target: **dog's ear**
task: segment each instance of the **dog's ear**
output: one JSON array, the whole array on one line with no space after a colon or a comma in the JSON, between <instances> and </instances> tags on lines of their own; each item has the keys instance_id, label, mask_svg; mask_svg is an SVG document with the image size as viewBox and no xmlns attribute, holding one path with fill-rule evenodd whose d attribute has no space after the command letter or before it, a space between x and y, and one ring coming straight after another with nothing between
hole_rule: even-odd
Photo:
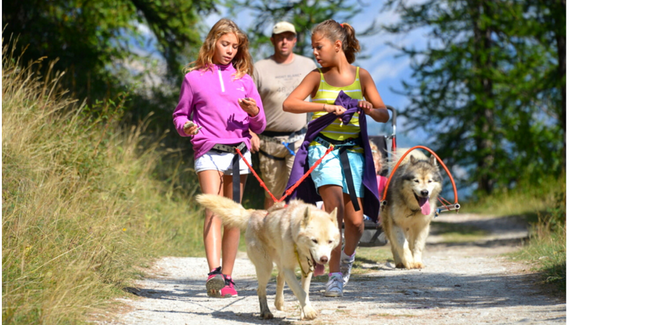
<instances>
[{"instance_id":1,"label":"dog's ear","mask_svg":"<svg viewBox=\"0 0 650 325\"><path fill-rule=\"evenodd\" d=\"M335 207L333 211L330 213L330 217L333 222L338 229L337 212L338 207Z\"/></svg>"},{"instance_id":2,"label":"dog's ear","mask_svg":"<svg viewBox=\"0 0 650 325\"><path fill-rule=\"evenodd\" d=\"M438 166L436 157L432 155L430 159L430 163L434 166L436 167Z\"/></svg>"},{"instance_id":3,"label":"dog's ear","mask_svg":"<svg viewBox=\"0 0 650 325\"><path fill-rule=\"evenodd\" d=\"M408 156L410 157L410 163L412 164L416 164L419 160L413 155Z\"/></svg>"},{"instance_id":4,"label":"dog's ear","mask_svg":"<svg viewBox=\"0 0 650 325\"><path fill-rule=\"evenodd\" d=\"M303 219L301 223L303 228L305 227L309 224L310 218L310 214L309 207L306 207L304 211L304 214Z\"/></svg>"}]
</instances>

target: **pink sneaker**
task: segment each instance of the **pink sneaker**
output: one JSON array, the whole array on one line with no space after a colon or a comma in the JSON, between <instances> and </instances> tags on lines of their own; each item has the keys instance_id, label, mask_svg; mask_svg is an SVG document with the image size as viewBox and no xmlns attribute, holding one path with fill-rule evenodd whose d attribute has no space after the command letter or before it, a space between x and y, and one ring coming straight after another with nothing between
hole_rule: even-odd
<instances>
[{"instance_id":1,"label":"pink sneaker","mask_svg":"<svg viewBox=\"0 0 650 325\"><path fill-rule=\"evenodd\" d=\"M231 276L227 275L224 275L223 278L225 282L225 286L221 289L220 293L222 298L232 297L236 297L238 296L237 292L234 288L235 284L232 280Z\"/></svg>"},{"instance_id":2,"label":"pink sneaker","mask_svg":"<svg viewBox=\"0 0 650 325\"><path fill-rule=\"evenodd\" d=\"M219 267L208 273L208 278L206 282L207 295L210 297L221 297L219 292L226 284L224 278L221 272L221 267Z\"/></svg>"}]
</instances>

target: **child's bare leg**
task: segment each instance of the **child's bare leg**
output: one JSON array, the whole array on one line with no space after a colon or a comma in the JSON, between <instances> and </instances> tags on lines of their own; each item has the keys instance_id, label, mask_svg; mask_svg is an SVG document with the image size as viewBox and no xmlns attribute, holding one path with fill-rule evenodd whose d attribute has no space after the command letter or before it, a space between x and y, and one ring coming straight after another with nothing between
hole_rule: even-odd
<instances>
[{"instance_id":1,"label":"child's bare leg","mask_svg":"<svg viewBox=\"0 0 650 325\"><path fill-rule=\"evenodd\" d=\"M234 228L224 227L222 242L222 252L223 258L222 269L222 273L226 275L232 275L235 260L237 253L240 237L240 228ZM224 192L226 197L233 198L233 187L232 176L224 176ZM244 190L244 186L246 181L246 175L240 175L240 196L239 201L241 202Z\"/></svg>"},{"instance_id":2,"label":"child's bare leg","mask_svg":"<svg viewBox=\"0 0 650 325\"><path fill-rule=\"evenodd\" d=\"M220 266L222 237L221 228L221 219L215 215L211 211L206 209L205 214L204 229L203 234L206 256L209 268L209 272ZM222 184L223 182L223 175L221 172L214 170L208 170L197 173L202 193L207 194L220 195L224 195Z\"/></svg>"},{"instance_id":3,"label":"child's bare leg","mask_svg":"<svg viewBox=\"0 0 650 325\"><path fill-rule=\"evenodd\" d=\"M325 185L318 188L320 194L323 200L323 205L326 212L330 212L337 208L337 218L339 229L341 232L343 223L344 209L344 202L342 188L337 185ZM329 273L340 272L340 259L342 242L332 250L329 266Z\"/></svg>"},{"instance_id":4,"label":"child's bare leg","mask_svg":"<svg viewBox=\"0 0 650 325\"><path fill-rule=\"evenodd\" d=\"M344 251L346 255L350 256L354 253L363 234L364 227L362 200L357 198L360 210L355 212L353 204L348 194L343 194L345 207L345 244Z\"/></svg>"}]
</instances>

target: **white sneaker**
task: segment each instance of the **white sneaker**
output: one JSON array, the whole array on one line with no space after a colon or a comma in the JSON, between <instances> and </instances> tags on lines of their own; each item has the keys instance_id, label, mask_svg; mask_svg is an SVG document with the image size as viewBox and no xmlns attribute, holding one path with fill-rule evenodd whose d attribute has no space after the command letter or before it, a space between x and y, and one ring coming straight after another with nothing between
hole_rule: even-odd
<instances>
[{"instance_id":1,"label":"white sneaker","mask_svg":"<svg viewBox=\"0 0 650 325\"><path fill-rule=\"evenodd\" d=\"M355 259L355 254L352 255L354 256L347 256L343 251L341 255L340 267L340 271L342 275L343 285L343 286L347 285L348 282L351 274L351 270Z\"/></svg>"},{"instance_id":2,"label":"white sneaker","mask_svg":"<svg viewBox=\"0 0 650 325\"><path fill-rule=\"evenodd\" d=\"M338 273L333 273L335 274L330 275L329 279L326 285L326 290L324 294L327 297L341 297L343 292L343 280L342 276Z\"/></svg>"}]
</instances>

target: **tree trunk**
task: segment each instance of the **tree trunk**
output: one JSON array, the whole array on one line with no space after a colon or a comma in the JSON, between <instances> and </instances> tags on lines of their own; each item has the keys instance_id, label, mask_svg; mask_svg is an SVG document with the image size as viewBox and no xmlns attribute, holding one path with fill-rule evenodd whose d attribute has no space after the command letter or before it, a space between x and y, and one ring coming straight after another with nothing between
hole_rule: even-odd
<instances>
[{"instance_id":1,"label":"tree trunk","mask_svg":"<svg viewBox=\"0 0 650 325\"><path fill-rule=\"evenodd\" d=\"M483 75L480 80L480 86L477 90L476 97L480 99L480 108L477 114L477 129L479 131L475 139L478 155L477 154L478 183L478 191L488 194L492 192L494 181L490 175L494 160L493 149L494 144L490 136L494 129L494 108L489 106L487 102L494 103L493 86L493 82L490 77ZM475 67L475 71L490 71L493 65L492 56L490 52L492 45L492 41L490 37L492 32L491 28L487 26L482 29L479 25L482 13L489 17L491 14L489 6L484 1L480 0L467 2L471 6L470 13L473 26L475 49L475 56L473 60Z\"/></svg>"},{"instance_id":2,"label":"tree trunk","mask_svg":"<svg viewBox=\"0 0 650 325\"><path fill-rule=\"evenodd\" d=\"M556 44L558 52L558 78L561 80L565 78L566 74L566 35L557 31L564 26L557 26L555 36ZM566 80L563 81L561 88L561 94L560 123L561 128L563 132L563 139L561 160L563 168L566 168L566 134L567 130L566 125ZM566 8L566 0L557 0L558 6L561 11L563 16L565 16ZM564 20L559 23L564 24Z\"/></svg>"}]
</instances>

